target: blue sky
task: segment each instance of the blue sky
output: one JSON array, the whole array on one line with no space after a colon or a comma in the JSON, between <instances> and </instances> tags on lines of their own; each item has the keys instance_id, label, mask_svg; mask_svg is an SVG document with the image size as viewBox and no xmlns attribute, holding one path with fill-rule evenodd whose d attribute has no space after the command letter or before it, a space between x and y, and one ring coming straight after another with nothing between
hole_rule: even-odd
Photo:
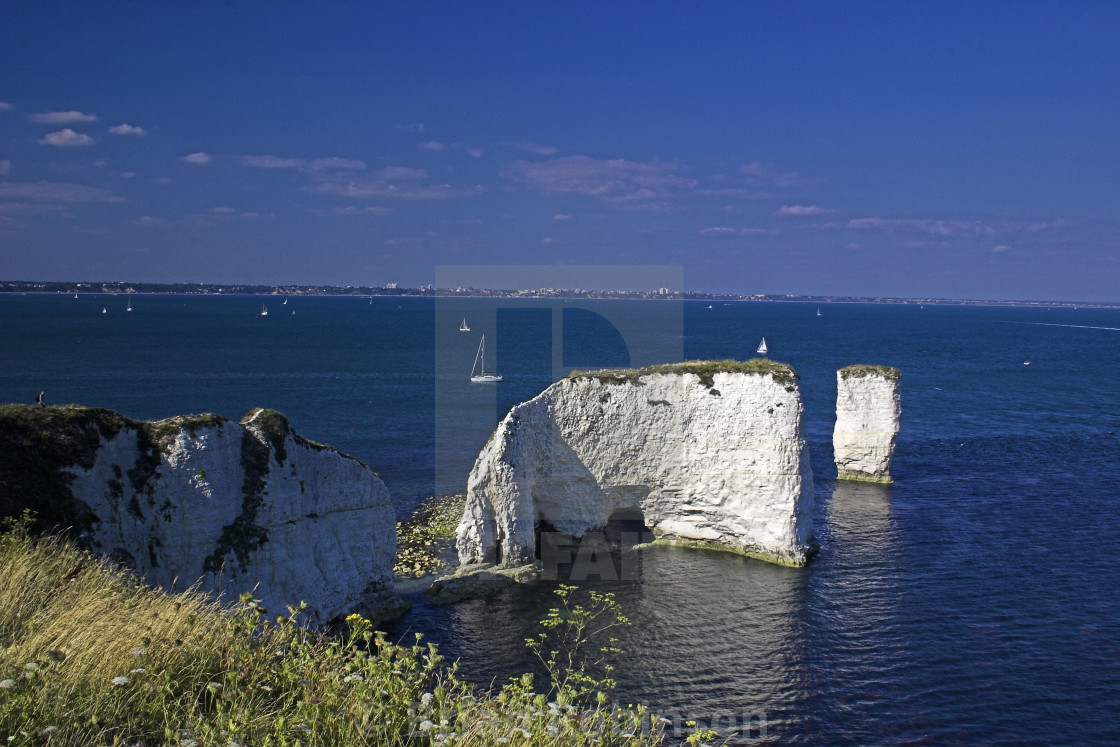
<instances>
[{"instance_id":1,"label":"blue sky","mask_svg":"<svg viewBox=\"0 0 1120 747\"><path fill-rule=\"evenodd\" d=\"M0 279L173 281L366 285L431 283L439 265L534 264L681 265L686 289L701 291L1120 301L1120 3L950 2L736 3L590 2L540 3L163 3L7 2L0 30Z\"/></svg>"}]
</instances>

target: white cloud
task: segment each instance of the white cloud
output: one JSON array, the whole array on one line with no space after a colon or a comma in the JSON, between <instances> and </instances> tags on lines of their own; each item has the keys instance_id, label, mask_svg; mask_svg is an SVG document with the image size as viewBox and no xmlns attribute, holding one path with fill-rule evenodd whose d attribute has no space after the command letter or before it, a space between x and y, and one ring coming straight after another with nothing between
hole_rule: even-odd
<instances>
[{"instance_id":1,"label":"white cloud","mask_svg":"<svg viewBox=\"0 0 1120 747\"><path fill-rule=\"evenodd\" d=\"M333 208L330 213L338 215L360 215L364 214L373 215L386 215L395 212L394 209L380 206L371 206L360 208L351 205L349 206Z\"/></svg>"},{"instance_id":2,"label":"white cloud","mask_svg":"<svg viewBox=\"0 0 1120 747\"><path fill-rule=\"evenodd\" d=\"M558 148L553 146L547 146L529 142L519 142L508 144L512 147L535 154L545 156L549 156L554 155L558 152Z\"/></svg>"},{"instance_id":3,"label":"white cloud","mask_svg":"<svg viewBox=\"0 0 1120 747\"><path fill-rule=\"evenodd\" d=\"M1010 246L1002 244L995 246L991 248L991 252L997 253L1001 253L1006 252L1010 250Z\"/></svg>"},{"instance_id":4,"label":"white cloud","mask_svg":"<svg viewBox=\"0 0 1120 747\"><path fill-rule=\"evenodd\" d=\"M168 220L163 218L157 218L145 215L131 221L132 224L143 227L155 227L162 228L170 226L172 223Z\"/></svg>"},{"instance_id":5,"label":"white cloud","mask_svg":"<svg viewBox=\"0 0 1120 747\"><path fill-rule=\"evenodd\" d=\"M459 187L448 184L427 184L428 174L425 170L406 167L386 167L361 178L349 179L340 178L336 175L323 175L317 183L304 187L305 191L316 193L358 198L435 199L477 194L484 190L480 185Z\"/></svg>"},{"instance_id":6,"label":"white cloud","mask_svg":"<svg viewBox=\"0 0 1120 747\"><path fill-rule=\"evenodd\" d=\"M1011 221L986 222L977 220L969 221L917 218L885 219L877 216L865 218L853 218L848 221L847 228L857 230L880 230L888 232L911 231L946 237L951 236L970 235L993 236L1001 234L1012 233L1022 230L1022 225Z\"/></svg>"},{"instance_id":7,"label":"white cloud","mask_svg":"<svg viewBox=\"0 0 1120 747\"><path fill-rule=\"evenodd\" d=\"M242 166L250 168L293 169L308 171L343 170L361 170L366 168L365 161L335 157L328 157L309 160L307 159L281 157L272 155L247 155L241 157L240 161Z\"/></svg>"},{"instance_id":8,"label":"white cloud","mask_svg":"<svg viewBox=\"0 0 1120 747\"><path fill-rule=\"evenodd\" d=\"M816 205L787 205L781 207L775 214L783 217L799 217L819 215L831 212Z\"/></svg>"},{"instance_id":9,"label":"white cloud","mask_svg":"<svg viewBox=\"0 0 1120 747\"><path fill-rule=\"evenodd\" d=\"M420 148L426 150L436 152L442 151L446 149L446 145L444 143L437 141L431 140L429 141L421 142L419 145Z\"/></svg>"},{"instance_id":10,"label":"white cloud","mask_svg":"<svg viewBox=\"0 0 1120 747\"><path fill-rule=\"evenodd\" d=\"M553 220L558 221L569 221L573 219L573 215L563 214L558 213L553 216Z\"/></svg>"},{"instance_id":11,"label":"white cloud","mask_svg":"<svg viewBox=\"0 0 1120 747\"><path fill-rule=\"evenodd\" d=\"M657 161L636 162L623 159L601 160L583 156L568 156L537 163L518 159L502 172L502 176L548 195L574 193L596 198L617 208L630 209L668 209L672 198L678 194L694 190L698 182L678 174L683 168L680 164Z\"/></svg>"},{"instance_id":12,"label":"white cloud","mask_svg":"<svg viewBox=\"0 0 1120 747\"><path fill-rule=\"evenodd\" d=\"M209 212L216 214L232 214L237 212L234 208L218 206L210 209Z\"/></svg>"},{"instance_id":13,"label":"white cloud","mask_svg":"<svg viewBox=\"0 0 1120 747\"><path fill-rule=\"evenodd\" d=\"M796 172L779 170L774 164L765 164L756 161L742 166L741 170L746 176L746 181L749 185L785 188L814 183L820 180L805 177Z\"/></svg>"},{"instance_id":14,"label":"white cloud","mask_svg":"<svg viewBox=\"0 0 1120 747\"><path fill-rule=\"evenodd\" d=\"M0 176L6 176L10 174L11 168L11 163L9 159L0 160Z\"/></svg>"},{"instance_id":15,"label":"white cloud","mask_svg":"<svg viewBox=\"0 0 1120 747\"><path fill-rule=\"evenodd\" d=\"M468 147L464 150L471 156L475 158L479 158L485 154L485 149L480 147Z\"/></svg>"},{"instance_id":16,"label":"white cloud","mask_svg":"<svg viewBox=\"0 0 1120 747\"><path fill-rule=\"evenodd\" d=\"M346 159L338 157L325 157L311 160L308 164L308 168L312 170L326 170L330 169L343 170L362 170L366 168L366 162L355 159Z\"/></svg>"},{"instance_id":17,"label":"white cloud","mask_svg":"<svg viewBox=\"0 0 1120 747\"><path fill-rule=\"evenodd\" d=\"M753 228L755 227L737 229L730 227L710 227L700 231L700 235L708 237L724 238L738 236L771 235L777 235L778 231L773 229Z\"/></svg>"},{"instance_id":18,"label":"white cloud","mask_svg":"<svg viewBox=\"0 0 1120 747\"><path fill-rule=\"evenodd\" d=\"M61 183L42 181L35 182L0 182L0 199L10 198L40 202L75 203L91 202L98 203L113 203L126 202L123 198L105 189L70 183Z\"/></svg>"},{"instance_id":19,"label":"white cloud","mask_svg":"<svg viewBox=\"0 0 1120 747\"><path fill-rule=\"evenodd\" d=\"M11 110L15 107L9 103L0 100L0 111L6 111Z\"/></svg>"},{"instance_id":20,"label":"white cloud","mask_svg":"<svg viewBox=\"0 0 1120 747\"><path fill-rule=\"evenodd\" d=\"M64 124L84 122L93 122L98 120L97 116L76 111L61 111L59 112L48 112L36 113L29 115L29 120L36 123L45 124Z\"/></svg>"},{"instance_id":21,"label":"white cloud","mask_svg":"<svg viewBox=\"0 0 1120 747\"><path fill-rule=\"evenodd\" d=\"M46 134L43 138L38 141L41 144L59 147L89 146L95 142L92 137L82 133L78 133L73 130L65 127L63 130Z\"/></svg>"},{"instance_id":22,"label":"white cloud","mask_svg":"<svg viewBox=\"0 0 1120 747\"><path fill-rule=\"evenodd\" d=\"M264 168L279 169L292 168L292 169L305 167L306 163L305 159L289 158L267 155L260 156L241 156L241 165L250 168Z\"/></svg>"},{"instance_id":23,"label":"white cloud","mask_svg":"<svg viewBox=\"0 0 1120 747\"><path fill-rule=\"evenodd\" d=\"M187 163L197 165L204 165L208 164L212 161L212 157L203 152L198 152L187 155L181 158L181 160Z\"/></svg>"},{"instance_id":24,"label":"white cloud","mask_svg":"<svg viewBox=\"0 0 1120 747\"><path fill-rule=\"evenodd\" d=\"M127 171L125 172L120 172L119 176L126 179L132 179L137 175L136 172Z\"/></svg>"},{"instance_id":25,"label":"white cloud","mask_svg":"<svg viewBox=\"0 0 1120 747\"><path fill-rule=\"evenodd\" d=\"M543 238L541 243L546 244L551 244L556 243L555 239L551 237L545 237L547 238Z\"/></svg>"},{"instance_id":26,"label":"white cloud","mask_svg":"<svg viewBox=\"0 0 1120 747\"><path fill-rule=\"evenodd\" d=\"M127 136L132 136L143 137L147 135L147 131L143 128L138 126L134 126L127 124L121 124L110 128L109 127L109 132L116 135Z\"/></svg>"}]
</instances>

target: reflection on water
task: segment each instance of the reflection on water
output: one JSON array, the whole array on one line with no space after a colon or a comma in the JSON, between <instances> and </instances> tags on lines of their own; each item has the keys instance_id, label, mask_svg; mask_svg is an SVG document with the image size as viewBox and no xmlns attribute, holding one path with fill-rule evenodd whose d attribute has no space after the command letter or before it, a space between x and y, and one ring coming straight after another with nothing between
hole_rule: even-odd
<instances>
[{"instance_id":1,"label":"reflection on water","mask_svg":"<svg viewBox=\"0 0 1120 747\"><path fill-rule=\"evenodd\" d=\"M587 581L579 587L614 592L633 625L620 633L620 644L627 654L616 664L620 703L646 703L678 726L688 719L713 722L722 734L740 724L777 736L781 720L790 718L798 692L802 690L796 653L803 645L800 638L808 575L805 569L787 568L721 552L649 545L632 551L623 563L636 576L622 581ZM464 671L480 684L501 683L513 673L532 669L533 663L523 641L537 632L536 624L555 603L555 583L544 582L492 599L466 602L451 608L416 609L394 633L400 634L410 627L443 630L451 654L460 658Z\"/></svg>"}]
</instances>

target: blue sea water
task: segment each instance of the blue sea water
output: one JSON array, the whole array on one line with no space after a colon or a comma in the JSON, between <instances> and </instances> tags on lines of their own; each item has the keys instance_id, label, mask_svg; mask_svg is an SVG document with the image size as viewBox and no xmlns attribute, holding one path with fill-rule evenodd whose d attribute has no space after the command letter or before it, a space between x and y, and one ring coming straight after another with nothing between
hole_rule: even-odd
<instances>
[{"instance_id":1,"label":"blue sea water","mask_svg":"<svg viewBox=\"0 0 1120 747\"><path fill-rule=\"evenodd\" d=\"M266 318L256 297L137 296L129 313L121 296L0 296L0 402L32 402L41 388L50 404L73 402L113 408L137 419L211 410L237 418L257 405L282 410L301 434L359 457L382 475L402 516L425 495L463 490L472 460L502 414L574 366L637 365L676 359L750 357L764 334L772 356L799 371L815 480L815 532L822 550L806 569L790 569L719 553L657 547L641 551L639 579L593 584L614 591L635 624L624 633L617 673L620 702L645 702L677 724L687 717L722 728L746 727L738 743L857 744L1117 744L1120 736L1120 310L848 304L807 304L640 301L561 302L463 299L272 298ZM555 600L545 587L444 608L417 605L394 629L395 636L423 632L479 682L500 681L530 665L522 642ZM831 457L836 368L861 361L901 368L903 413L891 486L837 483ZM488 359L507 379L497 386L471 385L466 378L484 332ZM473 331L456 330L465 315Z\"/></svg>"}]
</instances>

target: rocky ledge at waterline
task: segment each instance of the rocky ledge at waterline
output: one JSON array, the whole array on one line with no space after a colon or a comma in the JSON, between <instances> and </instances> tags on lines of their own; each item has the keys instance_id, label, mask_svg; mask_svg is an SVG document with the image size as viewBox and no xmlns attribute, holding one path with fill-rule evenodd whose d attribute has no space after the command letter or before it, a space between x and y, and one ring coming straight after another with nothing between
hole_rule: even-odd
<instances>
[{"instance_id":1,"label":"rocky ledge at waterline","mask_svg":"<svg viewBox=\"0 0 1120 747\"><path fill-rule=\"evenodd\" d=\"M44 528L71 527L93 549L130 565L151 584L178 591L200 581L201 588L231 602L248 591L276 614L305 600L312 620L323 623L354 611L384 620L402 610L391 581L396 545L394 513L384 483L362 462L297 435L281 412L254 409L240 424L214 414L176 417L154 422L132 420L110 410L75 406L41 408L12 405L0 407L0 514L9 515L30 507Z\"/></svg>"},{"instance_id":2,"label":"rocky ledge at waterline","mask_svg":"<svg viewBox=\"0 0 1120 747\"><path fill-rule=\"evenodd\" d=\"M892 482L889 466L900 427L900 369L877 365L853 365L838 370L836 420L833 438L834 457L839 479L888 483Z\"/></svg>"},{"instance_id":3,"label":"rocky ledge at waterline","mask_svg":"<svg viewBox=\"0 0 1120 747\"><path fill-rule=\"evenodd\" d=\"M789 565L803 565L812 553L812 478L796 372L784 364L758 359L745 362L721 361L690 362L636 369L577 372L509 411L481 452L469 476L466 506L456 534L460 568L484 572L534 563L540 531L554 531L577 537L606 526L614 516L640 517L658 541L705 545Z\"/></svg>"}]
</instances>

